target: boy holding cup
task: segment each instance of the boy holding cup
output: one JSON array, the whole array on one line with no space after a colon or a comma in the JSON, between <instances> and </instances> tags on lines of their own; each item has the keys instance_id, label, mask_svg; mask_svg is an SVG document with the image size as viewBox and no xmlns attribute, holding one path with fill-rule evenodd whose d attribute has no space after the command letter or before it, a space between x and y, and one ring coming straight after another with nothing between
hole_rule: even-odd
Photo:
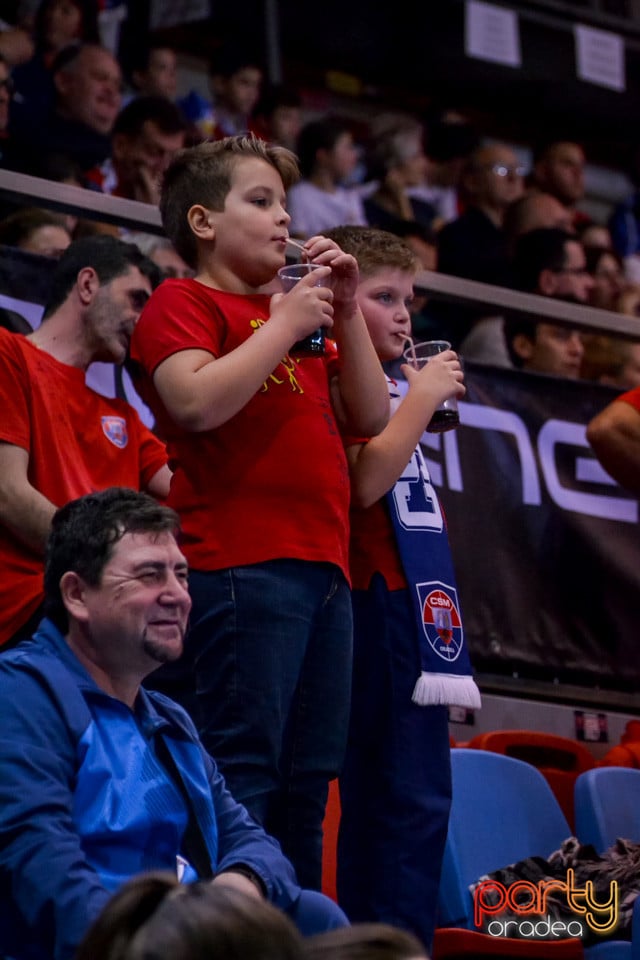
<instances>
[{"instance_id":1,"label":"boy holding cup","mask_svg":"<svg viewBox=\"0 0 640 960\"><path fill-rule=\"evenodd\" d=\"M319 889L321 881L322 824L329 780L337 775L343 760L348 716L352 637L348 577L348 471L338 428L375 433L387 423L389 403L384 377L357 303L358 264L332 241L318 235L305 241L305 253L331 285L319 286L311 273L289 291L269 296L261 292L285 263L289 221L284 194L298 176L293 153L252 137L231 137L186 149L176 156L164 175L160 205L164 229L181 256L197 272L194 278L166 280L150 299L133 335L131 355L141 371L140 387L155 415L175 469L168 502L179 514L183 532L182 548L190 565L191 623L179 676L165 672L163 688L191 712L206 749L215 756L231 792L281 844L304 887ZM330 330L339 350L316 358L295 358L290 348L320 326Z\"/></svg>"},{"instance_id":2,"label":"boy holding cup","mask_svg":"<svg viewBox=\"0 0 640 960\"><path fill-rule=\"evenodd\" d=\"M420 452L419 441L437 408L448 399L464 396L463 373L456 352L448 350L436 354L418 370L408 363L401 368L409 387L402 401L394 381L389 381L392 416L386 428L374 439L345 438L352 488L350 564L354 623L354 665L351 720L346 762L340 779L341 819L338 845L338 901L353 922L380 921L413 931L429 951L434 930L441 863L446 838L451 792L447 704L480 707L480 699L467 656L447 535L442 511ZM409 308L417 266L414 254L398 236L372 228L340 227L327 233L342 249L357 258L360 277L357 298L380 362L400 359L411 332Z\"/></svg>"}]
</instances>

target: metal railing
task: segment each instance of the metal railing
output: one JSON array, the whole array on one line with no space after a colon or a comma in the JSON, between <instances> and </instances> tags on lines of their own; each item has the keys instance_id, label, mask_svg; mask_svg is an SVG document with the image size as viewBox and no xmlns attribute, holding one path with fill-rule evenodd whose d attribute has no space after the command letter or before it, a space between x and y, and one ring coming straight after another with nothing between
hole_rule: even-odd
<instances>
[{"instance_id":1,"label":"metal railing","mask_svg":"<svg viewBox=\"0 0 640 960\"><path fill-rule=\"evenodd\" d=\"M607 331L628 338L640 338L640 320L620 313L565 302L546 297L516 291L502 287L463 279L432 271L423 271L417 276L416 287L434 299L453 302L461 305L488 308L487 313L500 314L505 313L513 317L542 320L587 330ZM118 225L131 230L163 235L159 210L152 205L110 196L94 191L43 179L12 171L0 170L0 194L59 212L69 213L87 219ZM288 249L292 257L297 257L300 253L292 246Z\"/></svg>"}]
</instances>

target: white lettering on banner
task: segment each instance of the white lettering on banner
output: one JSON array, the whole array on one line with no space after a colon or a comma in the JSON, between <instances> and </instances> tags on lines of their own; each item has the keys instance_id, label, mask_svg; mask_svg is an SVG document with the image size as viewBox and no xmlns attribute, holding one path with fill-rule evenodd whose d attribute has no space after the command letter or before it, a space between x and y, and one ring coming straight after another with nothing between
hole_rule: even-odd
<instances>
[{"instance_id":1,"label":"white lettering on banner","mask_svg":"<svg viewBox=\"0 0 640 960\"><path fill-rule=\"evenodd\" d=\"M558 444L565 444L590 448L586 436L586 429L585 425L550 419L543 425L538 436L538 449L542 471L549 492L556 504L562 508L597 517L612 519L635 524L638 520L638 502L613 496L591 494L563 487L557 472L555 460L555 449Z\"/></svg>"},{"instance_id":2,"label":"white lettering on banner","mask_svg":"<svg viewBox=\"0 0 640 960\"><path fill-rule=\"evenodd\" d=\"M638 501L627 496L596 494L562 486L556 464L556 451L558 446L565 445L592 450L586 440L586 425L551 418L544 423L538 435L536 446L543 480L551 498L558 507L591 516L634 524L639 521ZM542 503L541 484L533 443L524 420L513 412L466 402L459 402L460 425L509 434L514 439L520 467L523 504L536 506ZM439 435L424 433L420 441L423 446L443 452L444 470L442 465L426 459L427 466L435 486L443 486L446 478L449 489L459 492L464 491L464 482L455 430ZM595 482L621 489L593 457L575 457L575 482Z\"/></svg>"},{"instance_id":3,"label":"white lettering on banner","mask_svg":"<svg viewBox=\"0 0 640 960\"><path fill-rule=\"evenodd\" d=\"M393 496L399 520L405 529L420 529L441 531L443 527L443 519L439 502L434 489L429 479L421 475L418 462L418 453L414 453L410 461L393 489Z\"/></svg>"}]
</instances>

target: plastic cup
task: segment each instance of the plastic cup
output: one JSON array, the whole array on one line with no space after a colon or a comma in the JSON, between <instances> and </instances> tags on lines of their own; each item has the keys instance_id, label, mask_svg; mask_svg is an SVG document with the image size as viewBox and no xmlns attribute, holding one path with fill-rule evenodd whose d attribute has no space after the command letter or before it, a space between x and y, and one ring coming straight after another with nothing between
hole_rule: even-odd
<instances>
[{"instance_id":1,"label":"plastic cup","mask_svg":"<svg viewBox=\"0 0 640 960\"><path fill-rule=\"evenodd\" d=\"M278 271L278 275L284 292L290 291L297 283L300 280L312 273L322 268L322 265L309 262L297 262L299 263L288 264L282 267ZM328 280L324 277L319 277L314 285L321 286L328 286Z\"/></svg>"},{"instance_id":2,"label":"plastic cup","mask_svg":"<svg viewBox=\"0 0 640 960\"><path fill-rule=\"evenodd\" d=\"M403 354L405 362L417 370L421 369L431 358L442 352L451 349L451 344L444 340L435 340L412 344ZM444 401L435 411L427 427L427 432L440 433L456 428L459 424L459 416L457 398L453 396Z\"/></svg>"},{"instance_id":3,"label":"plastic cup","mask_svg":"<svg viewBox=\"0 0 640 960\"><path fill-rule=\"evenodd\" d=\"M298 357L315 357L322 356L325 351L325 344L324 329L320 327L302 340L295 342L289 351L291 355ZM284 266L278 270L278 274L282 288L285 293L289 292L300 280L316 270L320 269L321 265L312 263L296 263ZM314 286L328 286L328 278L323 276L318 278Z\"/></svg>"}]
</instances>

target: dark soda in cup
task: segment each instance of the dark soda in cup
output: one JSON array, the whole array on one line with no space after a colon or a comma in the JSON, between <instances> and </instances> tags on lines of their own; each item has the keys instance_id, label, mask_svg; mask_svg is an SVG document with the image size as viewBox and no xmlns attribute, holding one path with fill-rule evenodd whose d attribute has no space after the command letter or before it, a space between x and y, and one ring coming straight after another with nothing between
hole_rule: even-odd
<instances>
[{"instance_id":1,"label":"dark soda in cup","mask_svg":"<svg viewBox=\"0 0 640 960\"><path fill-rule=\"evenodd\" d=\"M301 358L306 357L320 357L324 355L325 351L325 345L324 328L320 327L309 335L303 339L293 344L289 351L289 355Z\"/></svg>"},{"instance_id":2,"label":"dark soda in cup","mask_svg":"<svg viewBox=\"0 0 640 960\"><path fill-rule=\"evenodd\" d=\"M293 344L289 351L290 355L298 358L309 357L313 358L323 356L325 352L325 337L323 328L318 328L305 338ZM321 265L310 263L296 263L287 265L279 270L278 274L285 293L292 289L300 279L319 268ZM316 285L321 286L328 285L328 279L322 278Z\"/></svg>"},{"instance_id":3,"label":"dark soda in cup","mask_svg":"<svg viewBox=\"0 0 640 960\"><path fill-rule=\"evenodd\" d=\"M453 410L442 408L438 408L434 413L427 427L427 432L436 433L441 433L455 428L459 426L459 414L457 410Z\"/></svg>"},{"instance_id":4,"label":"dark soda in cup","mask_svg":"<svg viewBox=\"0 0 640 960\"><path fill-rule=\"evenodd\" d=\"M405 361L415 369L420 369L432 357L451 348L449 341L437 340L415 343L409 339L410 347L403 352ZM426 428L427 433L442 433L457 428L460 422L457 401L453 395L441 404L434 412Z\"/></svg>"}]
</instances>

